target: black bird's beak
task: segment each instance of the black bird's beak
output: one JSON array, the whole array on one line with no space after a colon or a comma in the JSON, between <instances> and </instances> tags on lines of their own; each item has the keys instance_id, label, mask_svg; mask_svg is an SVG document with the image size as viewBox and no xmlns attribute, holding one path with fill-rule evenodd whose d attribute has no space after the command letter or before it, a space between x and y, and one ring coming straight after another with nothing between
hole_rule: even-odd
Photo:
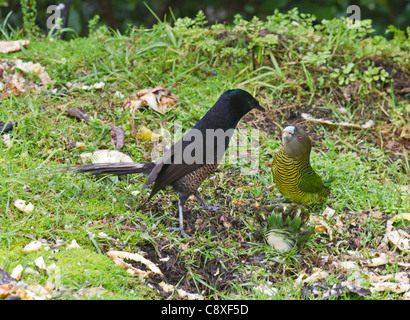
<instances>
[{"instance_id":1,"label":"black bird's beak","mask_svg":"<svg viewBox=\"0 0 410 320\"><path fill-rule=\"evenodd\" d=\"M265 110L259 103L254 107L257 109L263 112L265 112Z\"/></svg>"}]
</instances>

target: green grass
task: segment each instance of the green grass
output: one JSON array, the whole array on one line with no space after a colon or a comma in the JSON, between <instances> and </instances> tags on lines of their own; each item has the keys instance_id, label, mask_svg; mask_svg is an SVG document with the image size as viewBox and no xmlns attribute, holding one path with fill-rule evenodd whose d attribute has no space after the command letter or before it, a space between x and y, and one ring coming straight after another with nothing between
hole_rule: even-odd
<instances>
[{"instance_id":1,"label":"green grass","mask_svg":"<svg viewBox=\"0 0 410 320\"><path fill-rule=\"evenodd\" d=\"M89 85L102 81L107 84L102 91L71 90L63 97L30 93L1 100L0 121L18 121L19 125L11 134L11 147L0 144L0 243L0 267L10 273L17 264L33 268L34 259L43 255L47 266L54 262L61 270L60 293L55 299L74 299L81 288L102 286L109 291L100 299L161 299L160 294L112 262L105 254L109 249L135 252L146 251L149 259L170 257L175 260L167 275L166 281L209 299L301 299L301 289L293 285L301 272L311 274L314 267L325 268L320 262L321 257L330 255L344 260L347 249L369 254L378 246L385 231L385 221L369 218L358 220L358 214L368 210L379 210L389 217L410 211L410 201L405 186L409 185L408 136L399 137L409 119L408 93L403 95L392 79L409 74L408 40L400 34L390 42L379 36L367 38L372 26L365 22L360 30L349 30L342 19L312 25L312 17L300 15L294 10L286 14L276 13L265 21L237 21L230 25L202 26L202 18L179 20L174 23L158 23L151 29L130 28L125 35L98 28L89 37L63 41L46 38L33 40L25 51L6 55L7 60L17 58L41 63L57 86L76 81ZM169 88L181 100L164 115L145 107L137 111L135 124L144 124L152 130L165 128L171 133L176 120L183 125L182 132L192 127L224 90L240 86L254 94L267 111L264 115L253 112L240 123L239 129L252 128L259 130L259 172L253 175L237 174L250 162L224 163L212 178L204 182L200 189L204 198L223 207L222 213L203 212L195 201L189 201L187 217L191 240L165 229L177 223L175 195L165 192L145 204L143 194L132 196L130 191L141 190L144 177L136 176L125 179L93 177L68 173L37 177L20 176L14 173L46 167L56 167L79 162L78 157L83 152L112 148L109 123L121 127L126 135L126 142L121 151L128 154L136 161L146 161L153 147L151 142L136 142L130 131L130 111L122 108L122 100L113 96L119 90L126 96L137 90L159 85ZM301 124L307 128L315 144L312 156L313 167L326 180L332 180L331 195L326 203L312 209L312 215L320 215L329 205L343 221L347 231L330 239L327 233L316 233L308 242L288 253L274 252L260 236L267 224L262 218L263 208L277 196L269 166L274 153L280 146L280 130L288 124ZM376 126L366 131L306 123L300 116L303 111L337 122L344 121L361 124L372 118ZM41 239L51 245L60 239L68 243L75 239L82 249L42 250L28 254L21 253L22 248L31 241ZM79 107L93 117L87 125L65 115L65 110ZM371 64L392 73L385 81L367 78L366 71ZM43 272L34 278L29 275L22 277L26 283L57 283L53 276ZM27 215L12 205L17 198L33 203L35 209ZM329 285L342 282L341 270L330 270L325 282ZM364 299L400 299L402 295L375 293ZM398 273L400 267L386 266L382 273ZM74 148L76 142L85 143L85 151ZM267 38L257 33L265 29L272 34ZM345 294L340 299L357 299L354 294ZM273 294L262 291L258 287L274 288ZM351 91L349 101L343 100L343 95ZM158 260L160 269L167 264ZM338 67L339 75L331 75ZM397 258L408 259L405 253ZM2 34L12 38L4 29ZM334 226L335 219L327 221ZM108 238L99 235L102 231Z\"/></svg>"}]
</instances>

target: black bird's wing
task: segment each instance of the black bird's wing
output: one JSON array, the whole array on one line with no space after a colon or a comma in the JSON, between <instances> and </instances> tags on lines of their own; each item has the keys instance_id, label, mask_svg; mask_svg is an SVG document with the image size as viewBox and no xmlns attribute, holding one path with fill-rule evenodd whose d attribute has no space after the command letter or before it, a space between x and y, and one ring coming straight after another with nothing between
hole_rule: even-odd
<instances>
[{"instance_id":1,"label":"black bird's wing","mask_svg":"<svg viewBox=\"0 0 410 320\"><path fill-rule=\"evenodd\" d=\"M198 169L205 165L205 163L198 163L187 164L183 158L181 163L175 163L175 159L174 154L176 148L178 151L178 147L174 147L177 145L182 144L182 151L189 144L193 142L187 141L182 141L182 139L171 146L171 147L156 164L147 178L142 189L144 189L154 183L154 186L151 192L150 198L154 196L157 192L181 178Z\"/></svg>"},{"instance_id":2,"label":"black bird's wing","mask_svg":"<svg viewBox=\"0 0 410 320\"><path fill-rule=\"evenodd\" d=\"M154 183L150 198L167 185L171 185L180 179L205 166L214 166L218 164L224 155L234 131L240 119L253 108L257 108L263 110L255 99L248 93L242 90L230 90L225 92L204 116L198 121L196 125L171 147L157 163L147 178L144 184L143 189Z\"/></svg>"},{"instance_id":3,"label":"black bird's wing","mask_svg":"<svg viewBox=\"0 0 410 320\"><path fill-rule=\"evenodd\" d=\"M156 193L179 179L204 166L204 164L193 164L189 165L183 164L173 164L167 165L164 170L160 172L156 180L150 196L151 197L155 195Z\"/></svg>"}]
</instances>

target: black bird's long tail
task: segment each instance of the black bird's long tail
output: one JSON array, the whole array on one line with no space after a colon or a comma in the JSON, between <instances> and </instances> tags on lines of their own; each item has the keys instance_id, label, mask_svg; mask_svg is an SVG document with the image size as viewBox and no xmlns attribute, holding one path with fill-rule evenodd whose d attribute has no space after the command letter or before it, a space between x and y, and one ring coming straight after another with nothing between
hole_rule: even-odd
<instances>
[{"instance_id":1,"label":"black bird's long tail","mask_svg":"<svg viewBox=\"0 0 410 320\"><path fill-rule=\"evenodd\" d=\"M152 170L155 166L155 163L149 162L131 163L125 162L119 163L100 163L90 164L83 166L76 171L79 173L90 173L91 175L108 174L122 175L127 174L131 174L142 173L148 175Z\"/></svg>"},{"instance_id":2,"label":"black bird's long tail","mask_svg":"<svg viewBox=\"0 0 410 320\"><path fill-rule=\"evenodd\" d=\"M78 173L89 173L90 175L109 174L120 175L141 173L147 175L150 173L155 166L155 163L151 162L141 162L137 163L131 162L120 162L116 163L112 162L106 163L84 164L63 167L55 168L48 168L30 171L23 172L17 174L30 174L33 176L37 176L53 174L61 172L70 172L70 171Z\"/></svg>"}]
</instances>

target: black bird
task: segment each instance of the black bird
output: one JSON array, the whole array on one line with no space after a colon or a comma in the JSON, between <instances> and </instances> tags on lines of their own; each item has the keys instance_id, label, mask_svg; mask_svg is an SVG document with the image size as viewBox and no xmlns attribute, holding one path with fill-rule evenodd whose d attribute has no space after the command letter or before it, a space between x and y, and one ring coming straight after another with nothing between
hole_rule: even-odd
<instances>
[{"instance_id":1,"label":"black bird","mask_svg":"<svg viewBox=\"0 0 410 320\"><path fill-rule=\"evenodd\" d=\"M167 151L157 163L150 162L130 163L100 163L80 165L71 167L61 168L57 171L75 171L79 173L102 174L114 174L119 175L141 173L148 175L142 190L153 184L149 199L170 184L179 194L178 208L179 212L179 227L169 229L181 231L182 235L187 236L184 230L183 217L184 204L190 195L195 195L205 208L212 208L197 194L197 190L203 181L215 171L227 148L235 128L242 117L254 108L264 111L257 100L249 92L239 89L225 91L213 106L197 123L194 127L190 130Z\"/></svg>"}]
</instances>

